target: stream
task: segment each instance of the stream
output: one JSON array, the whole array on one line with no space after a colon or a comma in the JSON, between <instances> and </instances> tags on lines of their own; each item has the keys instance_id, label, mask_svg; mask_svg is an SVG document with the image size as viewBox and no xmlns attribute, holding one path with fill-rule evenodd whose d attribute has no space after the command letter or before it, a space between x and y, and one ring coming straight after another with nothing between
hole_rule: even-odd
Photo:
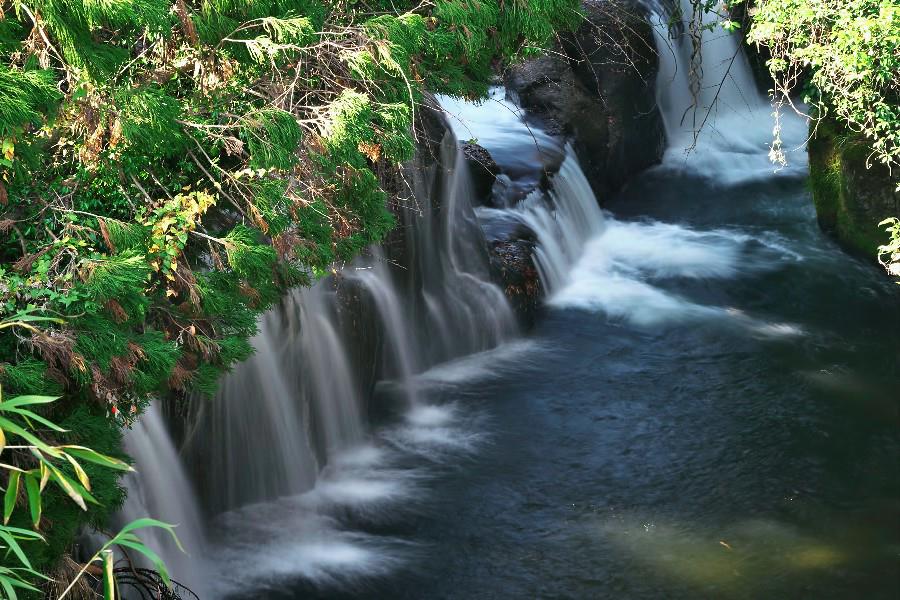
<instances>
[{"instance_id":1,"label":"stream","mask_svg":"<svg viewBox=\"0 0 900 600\"><path fill-rule=\"evenodd\" d=\"M748 67L738 60L729 79L716 69L736 52L735 39L720 35L708 45L704 81L727 81L711 100L709 124L696 140L682 116L689 103L684 49L658 23L659 95L669 146L661 164L640 175L614 198L595 199L573 147L543 132L500 87L481 105L441 98L454 132L441 143L442 164L450 166L432 187L412 176L421 203L403 213L409 268L395 269L382 248L374 248L339 276L368 300L379 337L379 378L373 399L363 398L365 373L347 340L358 323L341 310L333 280L294 293L262 320L254 357L225 379L219 396L190 417L182 452L152 450L171 443L156 411L125 440L145 475L134 483L125 515L147 514L180 523L191 559L161 547L179 579L203 598L617 598L900 598L900 406L897 397L900 291L869 261L848 256L819 230L807 185L806 121L786 113L780 124L789 163L776 169L767 156L772 134L771 106L752 93ZM488 271L483 234L512 224L530 229L536 240L535 260L547 298L533 329L523 334ZM540 170L545 157L563 160L549 187L509 206L475 206L457 141L472 138L489 150L512 188ZM184 482L177 497L152 483L173 468Z\"/></svg>"}]
</instances>

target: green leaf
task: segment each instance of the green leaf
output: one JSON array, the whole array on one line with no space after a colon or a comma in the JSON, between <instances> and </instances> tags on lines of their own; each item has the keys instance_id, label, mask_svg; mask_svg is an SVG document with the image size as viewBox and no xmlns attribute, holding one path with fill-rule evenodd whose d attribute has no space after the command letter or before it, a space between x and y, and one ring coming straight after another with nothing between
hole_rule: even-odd
<instances>
[{"instance_id":1,"label":"green leaf","mask_svg":"<svg viewBox=\"0 0 900 600\"><path fill-rule=\"evenodd\" d=\"M85 500L95 504L99 504L93 497L84 487L70 479L62 473L56 467L49 463L46 463L52 476L71 499L83 510L87 510Z\"/></svg>"},{"instance_id":2,"label":"green leaf","mask_svg":"<svg viewBox=\"0 0 900 600\"><path fill-rule=\"evenodd\" d=\"M12 581L6 577L0 575L0 586L2 586L8 600L17 600L18 597L12 584Z\"/></svg>"},{"instance_id":3,"label":"green leaf","mask_svg":"<svg viewBox=\"0 0 900 600\"><path fill-rule=\"evenodd\" d=\"M24 396L18 396L6 401L0 401L0 410L5 410L11 408L32 405L45 404L52 403L60 398L56 396L22 395Z\"/></svg>"},{"instance_id":4,"label":"green leaf","mask_svg":"<svg viewBox=\"0 0 900 600\"><path fill-rule=\"evenodd\" d=\"M3 417L0 417L0 428L4 429L21 437L41 451L50 456L56 458L62 458L62 452L50 446L28 431L11 421Z\"/></svg>"},{"instance_id":5,"label":"green leaf","mask_svg":"<svg viewBox=\"0 0 900 600\"><path fill-rule=\"evenodd\" d=\"M59 447L67 453L82 460L117 470L128 471L135 471L132 467L124 461L104 455L84 446L67 445Z\"/></svg>"},{"instance_id":6,"label":"green leaf","mask_svg":"<svg viewBox=\"0 0 900 600\"><path fill-rule=\"evenodd\" d=\"M154 567L168 587L171 587L171 581L165 563L154 551L139 540L137 542L126 539L118 541L116 545L123 547L130 548L142 554L151 561Z\"/></svg>"},{"instance_id":7,"label":"green leaf","mask_svg":"<svg viewBox=\"0 0 900 600\"><path fill-rule=\"evenodd\" d=\"M57 432L65 432L68 431L45 418L26 409L20 408L16 408L0 407L0 410L17 414L23 417L27 420L34 420Z\"/></svg>"},{"instance_id":8,"label":"green leaf","mask_svg":"<svg viewBox=\"0 0 900 600\"><path fill-rule=\"evenodd\" d=\"M6 543L8 549L12 551L23 565L28 569L32 569L32 566L28 558L15 538L4 528L0 527L0 540Z\"/></svg>"},{"instance_id":9,"label":"green leaf","mask_svg":"<svg viewBox=\"0 0 900 600\"><path fill-rule=\"evenodd\" d=\"M35 528L39 526L41 515L41 496L39 482L32 472L26 473L25 482L32 522Z\"/></svg>"},{"instance_id":10,"label":"green leaf","mask_svg":"<svg viewBox=\"0 0 900 600\"><path fill-rule=\"evenodd\" d=\"M119 537L139 529L146 528L160 528L169 532L179 549L184 553L184 549L174 532L174 525L150 518L141 518L133 521L124 526L113 540Z\"/></svg>"},{"instance_id":11,"label":"green leaf","mask_svg":"<svg viewBox=\"0 0 900 600\"><path fill-rule=\"evenodd\" d=\"M8 485L4 497L4 501L3 522L5 526L8 522L14 510L20 486L20 472L16 471L10 471Z\"/></svg>"}]
</instances>

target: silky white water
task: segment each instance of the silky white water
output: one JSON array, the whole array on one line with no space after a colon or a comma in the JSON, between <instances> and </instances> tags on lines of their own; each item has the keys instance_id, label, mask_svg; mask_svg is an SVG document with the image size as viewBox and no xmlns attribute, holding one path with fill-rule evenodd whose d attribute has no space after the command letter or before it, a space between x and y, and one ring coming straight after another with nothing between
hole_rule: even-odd
<instances>
[{"instance_id":1,"label":"silky white water","mask_svg":"<svg viewBox=\"0 0 900 600\"><path fill-rule=\"evenodd\" d=\"M112 525L115 530L137 519L149 517L174 525L176 534L187 555L185 556L169 534L162 529L146 528L136 532L146 544L160 556L166 564L172 578L186 585L200 597L205 598L210 571L205 560L208 546L203 526L204 520L194 495L193 488L170 437L158 405L151 404L124 437L124 449L134 460L135 473L129 474L123 480L128 494L125 504ZM130 557L143 567L155 568L135 552Z\"/></svg>"},{"instance_id":2,"label":"silky white water","mask_svg":"<svg viewBox=\"0 0 900 600\"><path fill-rule=\"evenodd\" d=\"M739 35L724 31L717 23L720 18L712 13L700 14L699 50L695 53L690 31L693 8L691 0L680 0L681 19L674 17L665 3L646 0L644 4L650 13L659 65L656 81L657 99L669 144L663 160L664 167L698 174L727 186L768 177L774 172L796 176L805 169L806 120L789 108L782 109L778 122L774 119L774 108L755 83ZM783 141L788 163L784 166L773 164L769 156L776 134L776 126Z\"/></svg>"},{"instance_id":3,"label":"silky white water","mask_svg":"<svg viewBox=\"0 0 900 600\"><path fill-rule=\"evenodd\" d=\"M802 257L789 242L753 231L724 227L706 230L651 220L621 221L601 210L572 148L523 123L521 112L495 89L490 100L481 106L446 100L456 134L442 141L438 164L417 163L408 173L416 199L401 214L402 239L389 250L379 248L310 289L295 291L261 320L255 355L223 380L218 398L205 402L189 424L184 453L199 491L199 510L187 478L157 482L152 471L133 486L135 502L147 486L163 499L143 499L131 509L165 520L189 520L195 528L187 537L203 544L202 523L210 522L207 560L171 558L177 578L196 590L208 582L211 597L266 593L301 580L317 587L358 585L408 565L422 550L409 540L370 532L367 527L416 511L434 471L479 451L487 441L490 425L481 413L453 399L433 403L426 391L490 373L483 365L540 354L532 345L510 344L518 330L502 291L490 281L486 244L472 205L471 182L458 148L458 140L473 137L493 153L504 172L498 186L533 185L525 174L562 161L547 193L538 190L507 208L479 208L478 215L518 220L536 235L535 262L551 308L586 311L642 329L688 322L723 322L762 337L800 336L803 328L684 295L673 284L733 279ZM694 152L683 154L694 135L682 119L689 94L683 46L668 59L662 51L659 93L670 144L662 167L736 184L773 170L766 153L772 130L763 130L758 112L769 110L762 97L735 93L748 84L747 65L734 54L734 39L711 40L703 81L723 77L712 65L729 60L728 88L699 97L713 119ZM131 450L138 460L160 446L166 472L181 465L158 417L146 415L154 442ZM368 424L373 393L392 414L385 425L373 431ZM352 355L361 330L374 341L365 365ZM668 43L668 33L657 27L658 44ZM346 301L352 297L357 311L348 311Z\"/></svg>"}]
</instances>

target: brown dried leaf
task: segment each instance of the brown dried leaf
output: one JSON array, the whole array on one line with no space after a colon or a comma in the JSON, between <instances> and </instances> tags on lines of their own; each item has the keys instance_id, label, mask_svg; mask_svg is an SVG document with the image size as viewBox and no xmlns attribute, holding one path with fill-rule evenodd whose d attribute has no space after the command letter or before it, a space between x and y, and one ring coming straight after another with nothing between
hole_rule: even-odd
<instances>
[{"instance_id":1,"label":"brown dried leaf","mask_svg":"<svg viewBox=\"0 0 900 600\"><path fill-rule=\"evenodd\" d=\"M115 246L111 239L108 228L106 223L106 219L100 218L99 217L98 222L102 238L107 246L112 253L117 251Z\"/></svg>"},{"instance_id":2,"label":"brown dried leaf","mask_svg":"<svg viewBox=\"0 0 900 600\"><path fill-rule=\"evenodd\" d=\"M131 378L130 376L134 369L134 364L128 357L116 356L110 360L110 373L114 381L120 386L126 385L130 382Z\"/></svg>"},{"instance_id":3,"label":"brown dried leaf","mask_svg":"<svg viewBox=\"0 0 900 600\"><path fill-rule=\"evenodd\" d=\"M105 306L110 313L114 321L120 324L126 322L128 319L128 314L121 305L114 298L106 302Z\"/></svg>"}]
</instances>

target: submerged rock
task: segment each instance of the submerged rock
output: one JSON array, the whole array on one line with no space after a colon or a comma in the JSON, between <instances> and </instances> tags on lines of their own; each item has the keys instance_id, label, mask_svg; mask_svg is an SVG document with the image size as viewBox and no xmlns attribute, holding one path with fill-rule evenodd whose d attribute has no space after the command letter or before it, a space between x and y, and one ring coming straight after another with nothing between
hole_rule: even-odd
<instances>
[{"instance_id":1,"label":"submerged rock","mask_svg":"<svg viewBox=\"0 0 900 600\"><path fill-rule=\"evenodd\" d=\"M533 256L536 242L532 239L520 238L518 239L496 240L491 243L491 261L494 277L502 288L511 305L514 312L527 327L533 325L544 295L543 289Z\"/></svg>"}]
</instances>

